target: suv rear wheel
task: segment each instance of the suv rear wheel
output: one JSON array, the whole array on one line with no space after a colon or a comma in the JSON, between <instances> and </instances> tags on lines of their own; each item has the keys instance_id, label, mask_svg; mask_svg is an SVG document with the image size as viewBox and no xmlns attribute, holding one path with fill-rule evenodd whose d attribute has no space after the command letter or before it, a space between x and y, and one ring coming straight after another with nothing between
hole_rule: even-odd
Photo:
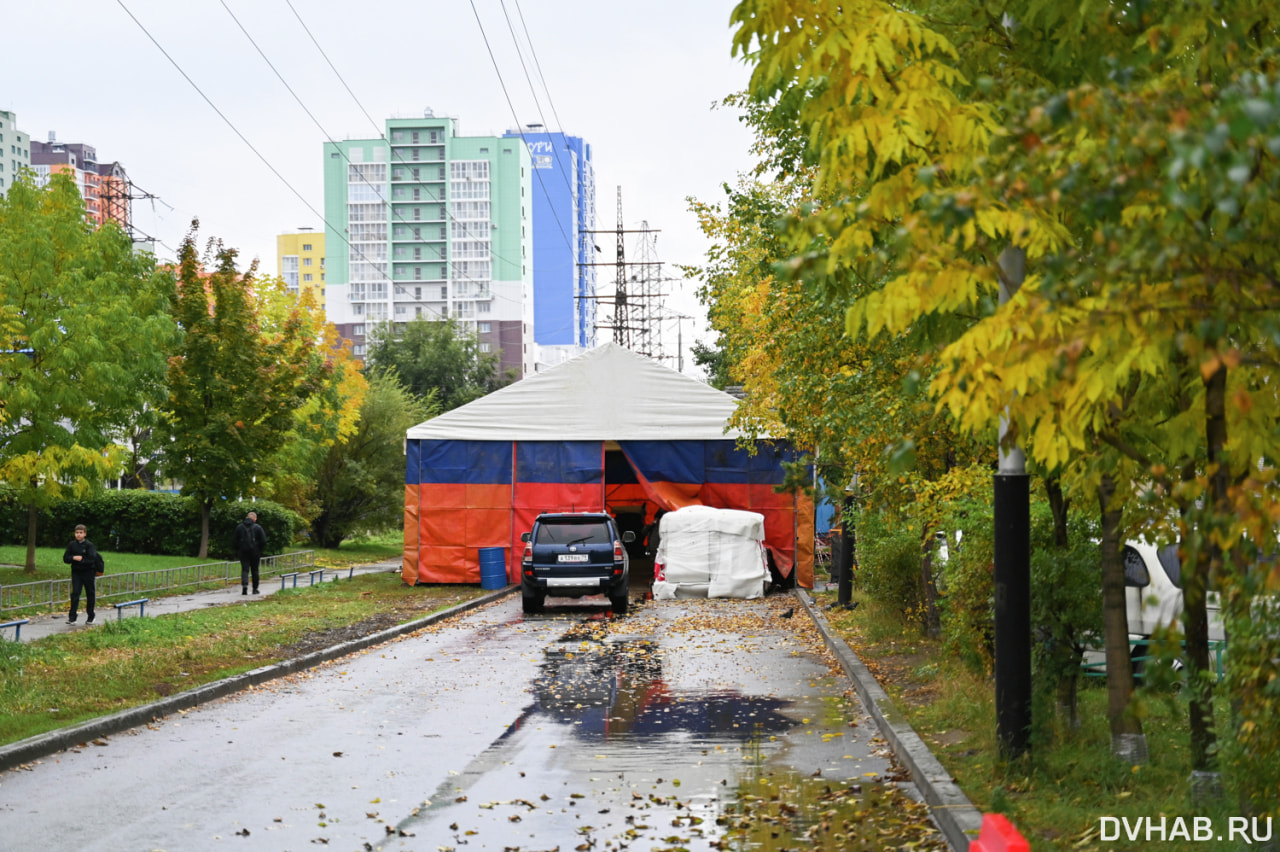
<instances>
[{"instance_id":1,"label":"suv rear wheel","mask_svg":"<svg viewBox=\"0 0 1280 852\"><path fill-rule=\"evenodd\" d=\"M542 612L545 602L545 595L534 592L522 591L522 600L523 612L532 614Z\"/></svg>"},{"instance_id":2,"label":"suv rear wheel","mask_svg":"<svg viewBox=\"0 0 1280 852\"><path fill-rule=\"evenodd\" d=\"M624 615L628 612L629 602L626 590L617 596L611 596L610 599L613 614L618 615Z\"/></svg>"}]
</instances>

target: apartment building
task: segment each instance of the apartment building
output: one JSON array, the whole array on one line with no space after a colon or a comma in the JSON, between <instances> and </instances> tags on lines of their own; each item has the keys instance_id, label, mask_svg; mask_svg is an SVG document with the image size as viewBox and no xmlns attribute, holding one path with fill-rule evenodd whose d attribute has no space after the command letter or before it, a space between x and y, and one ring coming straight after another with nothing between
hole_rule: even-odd
<instances>
[{"instance_id":1,"label":"apartment building","mask_svg":"<svg viewBox=\"0 0 1280 852\"><path fill-rule=\"evenodd\" d=\"M457 118L437 116L427 109L422 117L387 119L383 137L324 143L326 287L326 315L361 358L373 325L450 317L477 335L482 350L499 353L502 367L523 376L533 371L535 354L533 342L533 245L530 153L518 138L459 135Z\"/></svg>"},{"instance_id":2,"label":"apartment building","mask_svg":"<svg viewBox=\"0 0 1280 852\"><path fill-rule=\"evenodd\" d=\"M289 292L296 294L309 292L313 294L317 305L323 309L325 305L325 233L311 228L302 228L294 232L277 235L277 273L285 282Z\"/></svg>"}]
</instances>

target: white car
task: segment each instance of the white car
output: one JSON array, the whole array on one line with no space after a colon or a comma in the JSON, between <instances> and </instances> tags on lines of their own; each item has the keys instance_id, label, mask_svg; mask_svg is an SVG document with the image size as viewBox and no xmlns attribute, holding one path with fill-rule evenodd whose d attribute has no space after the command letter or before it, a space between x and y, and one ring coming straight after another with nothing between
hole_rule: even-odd
<instances>
[{"instance_id":1,"label":"white car","mask_svg":"<svg viewBox=\"0 0 1280 852\"><path fill-rule=\"evenodd\" d=\"M1184 606L1181 565L1179 560L1177 544L1157 546L1136 539L1125 544L1122 551L1125 575L1127 620L1131 640L1148 639L1157 628L1175 625L1185 632L1182 617ZM1209 591L1207 597L1210 641L1223 641L1225 636L1218 592Z\"/></svg>"}]
</instances>

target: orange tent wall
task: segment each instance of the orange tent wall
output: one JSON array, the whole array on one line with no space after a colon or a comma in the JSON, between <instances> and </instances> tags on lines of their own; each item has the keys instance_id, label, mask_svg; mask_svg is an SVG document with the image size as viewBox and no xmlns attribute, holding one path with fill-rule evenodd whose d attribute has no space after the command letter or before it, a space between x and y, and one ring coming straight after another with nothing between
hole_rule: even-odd
<instances>
[{"instance_id":1,"label":"orange tent wall","mask_svg":"<svg viewBox=\"0 0 1280 852\"><path fill-rule=\"evenodd\" d=\"M669 509L695 504L760 512L765 518L766 542L782 575L789 576L794 569L797 584L812 589L814 512L811 499L774 491L768 482L710 482L651 481L636 467L638 482L607 486L604 480L604 442L490 442L409 440L407 446L403 578L406 583L479 583L479 548L504 547L509 581L519 582L520 534L531 529L535 516L544 511L605 511L608 505L647 503ZM734 464L720 452L718 465ZM665 444L726 443L732 442L661 442ZM685 446L684 451L696 458L698 449Z\"/></svg>"}]
</instances>

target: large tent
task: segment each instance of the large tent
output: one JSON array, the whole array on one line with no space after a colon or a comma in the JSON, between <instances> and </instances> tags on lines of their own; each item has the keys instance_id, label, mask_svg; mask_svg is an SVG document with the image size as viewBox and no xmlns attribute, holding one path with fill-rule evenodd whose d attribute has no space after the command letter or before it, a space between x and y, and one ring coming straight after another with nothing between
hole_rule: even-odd
<instances>
[{"instance_id":1,"label":"large tent","mask_svg":"<svg viewBox=\"0 0 1280 852\"><path fill-rule=\"evenodd\" d=\"M695 504L752 511L765 515L765 543L779 572L806 587L812 587L813 505L807 498L773 490L784 479L783 463L796 455L784 442L761 438L745 448L728 422L738 403L735 398L611 342L409 429L406 438L405 547L402 574L407 583L472 583L480 581L479 549L504 547L509 580L519 581L520 537L543 511L609 511L624 529L641 529L657 512Z\"/></svg>"}]
</instances>

